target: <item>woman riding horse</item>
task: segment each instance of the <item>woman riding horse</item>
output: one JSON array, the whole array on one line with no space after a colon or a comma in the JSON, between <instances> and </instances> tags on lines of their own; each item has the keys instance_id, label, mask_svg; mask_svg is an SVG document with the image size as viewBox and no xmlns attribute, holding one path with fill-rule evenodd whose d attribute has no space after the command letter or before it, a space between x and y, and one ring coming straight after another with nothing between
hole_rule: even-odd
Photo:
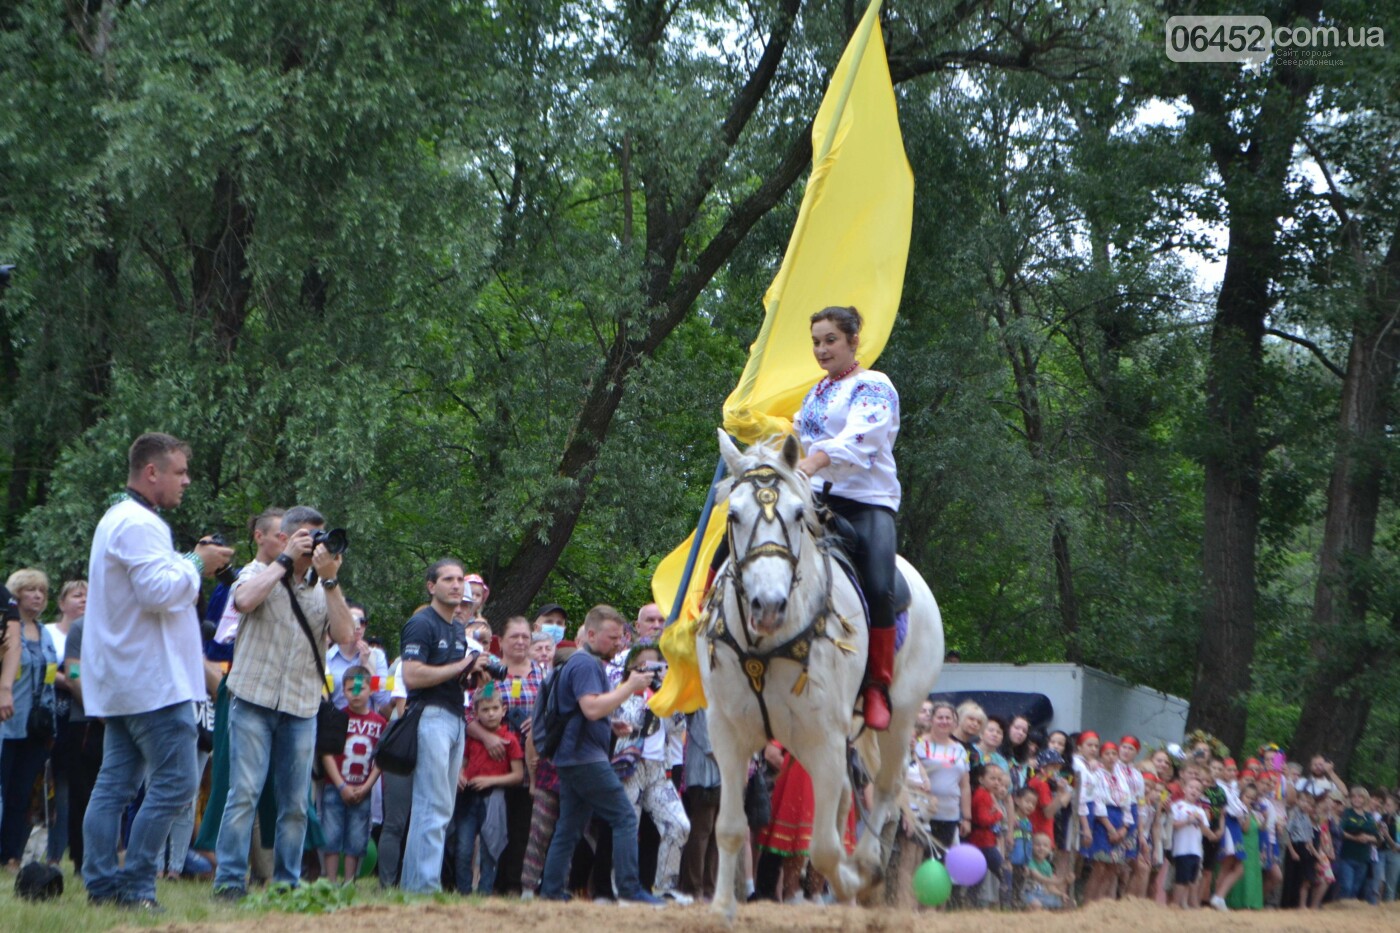
<instances>
[{"instance_id":1,"label":"woman riding horse","mask_svg":"<svg viewBox=\"0 0 1400 933\"><path fill-rule=\"evenodd\" d=\"M896 544L895 515L900 503L901 491L892 450L899 428L899 403L897 391L885 373L866 369L856 359L862 319L855 307L827 307L810 318L814 357L826 374L806 395L795 424L806 454L795 466L810 479L817 495L830 483L826 506L849 522L858 540L852 558L860 578L869 612L869 649L862 698L866 728L884 732L890 725L889 687L893 672L895 648L894 607Z\"/></svg>"}]
</instances>

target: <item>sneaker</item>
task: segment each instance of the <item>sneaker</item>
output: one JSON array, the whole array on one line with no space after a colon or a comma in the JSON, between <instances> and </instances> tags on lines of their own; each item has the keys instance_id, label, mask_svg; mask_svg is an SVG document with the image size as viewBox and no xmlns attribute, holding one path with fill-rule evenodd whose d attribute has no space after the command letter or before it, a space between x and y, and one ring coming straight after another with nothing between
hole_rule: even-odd
<instances>
[{"instance_id":1,"label":"sneaker","mask_svg":"<svg viewBox=\"0 0 1400 933\"><path fill-rule=\"evenodd\" d=\"M636 906L661 907L666 906L666 901L656 897L644 890L640 890L631 895L620 898L617 903L621 906Z\"/></svg>"},{"instance_id":2,"label":"sneaker","mask_svg":"<svg viewBox=\"0 0 1400 933\"><path fill-rule=\"evenodd\" d=\"M521 892L520 900L524 902L533 901L536 897L536 892L533 890L525 890Z\"/></svg>"},{"instance_id":3,"label":"sneaker","mask_svg":"<svg viewBox=\"0 0 1400 933\"><path fill-rule=\"evenodd\" d=\"M135 898L133 899L123 899L117 902L117 906L123 909L153 915L165 914L166 909L153 898Z\"/></svg>"},{"instance_id":4,"label":"sneaker","mask_svg":"<svg viewBox=\"0 0 1400 933\"><path fill-rule=\"evenodd\" d=\"M119 898L114 895L94 895L88 894L88 901L90 907L97 907L114 906L119 902Z\"/></svg>"},{"instance_id":5,"label":"sneaker","mask_svg":"<svg viewBox=\"0 0 1400 933\"><path fill-rule=\"evenodd\" d=\"M1209 902L1211 907L1222 912L1229 912L1228 906L1223 898L1218 895L1212 896Z\"/></svg>"},{"instance_id":6,"label":"sneaker","mask_svg":"<svg viewBox=\"0 0 1400 933\"><path fill-rule=\"evenodd\" d=\"M669 889L660 893L661 897L681 906L687 906L694 903L694 898L677 890Z\"/></svg>"},{"instance_id":7,"label":"sneaker","mask_svg":"<svg viewBox=\"0 0 1400 933\"><path fill-rule=\"evenodd\" d=\"M234 886L226 886L213 889L212 897L216 900L223 901L232 903L240 901L245 897L247 893L245 889Z\"/></svg>"},{"instance_id":8,"label":"sneaker","mask_svg":"<svg viewBox=\"0 0 1400 933\"><path fill-rule=\"evenodd\" d=\"M541 900L565 903L569 902L573 900L573 895L568 892L563 892L557 895L549 895L542 893L539 896Z\"/></svg>"}]
</instances>

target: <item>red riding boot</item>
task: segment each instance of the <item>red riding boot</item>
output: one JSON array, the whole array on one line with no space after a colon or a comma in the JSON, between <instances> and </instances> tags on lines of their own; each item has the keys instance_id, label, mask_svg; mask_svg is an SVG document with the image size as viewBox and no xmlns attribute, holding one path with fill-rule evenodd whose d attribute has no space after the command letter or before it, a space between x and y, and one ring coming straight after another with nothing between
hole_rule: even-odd
<instances>
[{"instance_id":1,"label":"red riding boot","mask_svg":"<svg viewBox=\"0 0 1400 933\"><path fill-rule=\"evenodd\" d=\"M862 689L864 717L866 727L875 731L885 731L890 727L891 713L888 688L891 683L895 651L895 628L871 628L869 632L869 645L865 683Z\"/></svg>"}]
</instances>

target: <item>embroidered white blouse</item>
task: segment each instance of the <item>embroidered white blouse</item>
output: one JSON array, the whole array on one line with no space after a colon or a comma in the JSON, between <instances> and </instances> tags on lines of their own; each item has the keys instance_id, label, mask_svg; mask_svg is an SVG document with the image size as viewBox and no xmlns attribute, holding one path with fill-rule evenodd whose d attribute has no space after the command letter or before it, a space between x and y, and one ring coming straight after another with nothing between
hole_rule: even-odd
<instances>
[{"instance_id":1,"label":"embroidered white blouse","mask_svg":"<svg viewBox=\"0 0 1400 933\"><path fill-rule=\"evenodd\" d=\"M811 478L814 491L820 492L827 480L832 483L831 494L868 504L897 510L902 499L892 450L899 430L899 396L889 378L879 371L864 371L835 382L823 377L806 395L796 421L796 427L806 453L820 450L826 453L832 463Z\"/></svg>"}]
</instances>

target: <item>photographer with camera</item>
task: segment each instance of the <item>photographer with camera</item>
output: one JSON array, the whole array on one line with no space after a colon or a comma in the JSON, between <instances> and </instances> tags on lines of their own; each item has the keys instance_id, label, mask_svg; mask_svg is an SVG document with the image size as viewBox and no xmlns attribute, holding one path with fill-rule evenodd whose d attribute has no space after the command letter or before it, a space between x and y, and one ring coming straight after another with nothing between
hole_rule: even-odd
<instances>
[{"instance_id":1,"label":"photographer with camera","mask_svg":"<svg viewBox=\"0 0 1400 933\"><path fill-rule=\"evenodd\" d=\"M652 905L663 903L640 887L638 872L638 820L609 758L610 715L630 697L649 688L654 675L632 670L618 686L609 690L606 663L616 654L624 632L624 621L615 608L601 604L588 611L582 631L585 648L573 654L557 674L558 709L568 718L553 761L559 773L560 812L543 870L540 897L547 900L570 900L565 888L574 850L591 816L595 814L611 826L615 885L622 901Z\"/></svg>"},{"instance_id":2,"label":"photographer with camera","mask_svg":"<svg viewBox=\"0 0 1400 933\"><path fill-rule=\"evenodd\" d=\"M284 549L270 565L255 559L240 574L229 595L242 618L237 631L233 667L226 682L229 693L230 782L218 838L214 896L235 900L246 894L249 846L257 801L269 776L274 782L277 811L273 880L295 886L299 883L316 737L317 714L325 684L322 659L329 639L345 643L354 632L354 623L337 579L347 542L343 530L325 532L323 515L308 506L297 506L284 513L278 535Z\"/></svg>"},{"instance_id":3,"label":"photographer with camera","mask_svg":"<svg viewBox=\"0 0 1400 933\"><path fill-rule=\"evenodd\" d=\"M233 550L204 540L184 556L171 547L171 530L158 511L179 506L189 481L190 446L169 434L149 433L138 437L128 452L129 472L126 494L110 507L97 525L91 548L81 685L87 715L105 718L104 758L83 821L84 849L82 876L90 900L156 911L156 856L178 814L191 802L197 790L197 729L193 704L206 697L199 622L196 610L202 576L209 577L232 560ZM123 815L144 780L148 786L145 798L131 825L124 863L118 864L118 846Z\"/></svg>"},{"instance_id":4,"label":"photographer with camera","mask_svg":"<svg viewBox=\"0 0 1400 933\"><path fill-rule=\"evenodd\" d=\"M408 706L423 705L418 725L417 761L412 775L411 828L402 856L401 887L411 893L440 892L447 826L453 815L459 773L465 752L464 693L477 669L484 669L491 657L483 652L468 652L465 626L453 617L462 601L466 583L463 564L447 557L430 566L425 577L431 602L406 622L401 633L402 677L408 689Z\"/></svg>"},{"instance_id":5,"label":"photographer with camera","mask_svg":"<svg viewBox=\"0 0 1400 933\"><path fill-rule=\"evenodd\" d=\"M691 824L676 787L669 777L668 746L671 735L684 729L684 714L664 718L656 716L647 704L648 697L660 690L666 668L659 648L653 644L639 643L630 650L625 660L625 670L647 675L650 679L647 689L628 698L613 715L614 730L619 736L613 760L614 767L621 772L623 789L639 822L644 809L658 830L658 838L653 895L689 904L692 898L677 890L681 855L690 832Z\"/></svg>"}]
</instances>

